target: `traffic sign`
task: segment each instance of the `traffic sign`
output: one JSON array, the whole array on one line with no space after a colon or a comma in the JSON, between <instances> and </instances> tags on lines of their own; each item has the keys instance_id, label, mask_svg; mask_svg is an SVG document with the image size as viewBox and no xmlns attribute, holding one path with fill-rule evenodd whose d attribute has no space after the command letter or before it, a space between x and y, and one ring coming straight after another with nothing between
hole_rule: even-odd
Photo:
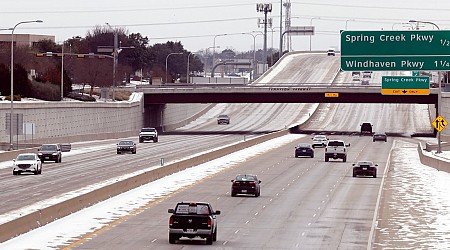
<instances>
[{"instance_id":1,"label":"traffic sign","mask_svg":"<svg viewBox=\"0 0 450 250\"><path fill-rule=\"evenodd\" d=\"M341 66L342 70L355 71L367 70L374 71L410 70L450 70L450 31L443 30L427 31L413 30L415 31L341 31Z\"/></svg>"},{"instance_id":2,"label":"traffic sign","mask_svg":"<svg viewBox=\"0 0 450 250\"><path fill-rule=\"evenodd\" d=\"M412 76L420 76L420 71L413 71L412 74Z\"/></svg>"},{"instance_id":3,"label":"traffic sign","mask_svg":"<svg viewBox=\"0 0 450 250\"><path fill-rule=\"evenodd\" d=\"M429 87L429 76L382 76L382 94L385 95L429 95L430 92Z\"/></svg>"},{"instance_id":4,"label":"traffic sign","mask_svg":"<svg viewBox=\"0 0 450 250\"><path fill-rule=\"evenodd\" d=\"M330 92L326 92L325 95L325 97L339 97L339 93Z\"/></svg>"},{"instance_id":5,"label":"traffic sign","mask_svg":"<svg viewBox=\"0 0 450 250\"><path fill-rule=\"evenodd\" d=\"M432 126L439 132L441 132L448 124L448 123L445 119L444 117L440 116L439 116L432 122Z\"/></svg>"},{"instance_id":6,"label":"traffic sign","mask_svg":"<svg viewBox=\"0 0 450 250\"><path fill-rule=\"evenodd\" d=\"M348 56L346 57L341 55L341 69L345 71L397 71L428 70L432 71L437 70L447 71L450 70L450 55L442 56L368 56Z\"/></svg>"}]
</instances>

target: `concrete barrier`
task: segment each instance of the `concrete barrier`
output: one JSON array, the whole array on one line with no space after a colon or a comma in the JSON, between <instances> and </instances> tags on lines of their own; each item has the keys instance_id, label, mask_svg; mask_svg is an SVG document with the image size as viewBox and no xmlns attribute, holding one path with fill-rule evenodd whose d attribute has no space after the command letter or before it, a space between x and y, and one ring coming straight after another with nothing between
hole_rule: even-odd
<instances>
[{"instance_id":1,"label":"concrete barrier","mask_svg":"<svg viewBox=\"0 0 450 250\"><path fill-rule=\"evenodd\" d=\"M445 172L450 173L450 163L448 159L442 158L437 158L440 156L430 156L426 155L422 152L426 149L424 149L421 143L418 143L418 147L417 148L420 160L422 164L432 167L440 171L444 171Z\"/></svg>"},{"instance_id":2,"label":"concrete barrier","mask_svg":"<svg viewBox=\"0 0 450 250\"><path fill-rule=\"evenodd\" d=\"M289 134L289 130L284 130L265 135L232 145L188 159L146 172L131 178L123 180L68 200L62 202L24 216L0 225L0 242L3 242L16 236L22 234L58 219L112 197L163 177L190 167L204 163L229 154L263 142L274 138Z\"/></svg>"}]
</instances>

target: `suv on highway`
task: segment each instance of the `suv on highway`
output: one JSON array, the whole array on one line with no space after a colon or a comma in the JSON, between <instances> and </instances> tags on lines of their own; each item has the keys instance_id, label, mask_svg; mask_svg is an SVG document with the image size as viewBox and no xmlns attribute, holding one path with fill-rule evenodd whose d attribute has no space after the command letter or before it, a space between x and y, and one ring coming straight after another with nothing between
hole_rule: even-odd
<instances>
[{"instance_id":1,"label":"suv on highway","mask_svg":"<svg viewBox=\"0 0 450 250\"><path fill-rule=\"evenodd\" d=\"M209 203L203 202L181 202L176 205L175 209L168 209L168 213L172 214L169 220L169 243L173 244L182 237L186 237L190 239L197 237L204 238L206 239L206 244L210 245L217 240L217 224L216 215L220 214L219 210L214 211Z\"/></svg>"},{"instance_id":2,"label":"suv on highway","mask_svg":"<svg viewBox=\"0 0 450 250\"><path fill-rule=\"evenodd\" d=\"M61 144L42 144L40 148L38 150L38 156L43 164L46 161L53 161L56 163L60 163L62 160L62 151L60 145Z\"/></svg>"},{"instance_id":3,"label":"suv on highway","mask_svg":"<svg viewBox=\"0 0 450 250\"><path fill-rule=\"evenodd\" d=\"M156 129L154 128L142 128L139 134L139 142L141 143L145 141L151 140L154 142L158 142L158 133Z\"/></svg>"},{"instance_id":4,"label":"suv on highway","mask_svg":"<svg viewBox=\"0 0 450 250\"><path fill-rule=\"evenodd\" d=\"M361 126L360 135L367 134L371 135L373 134L372 129L373 125L372 124L368 122L365 122L360 125Z\"/></svg>"},{"instance_id":5,"label":"suv on highway","mask_svg":"<svg viewBox=\"0 0 450 250\"><path fill-rule=\"evenodd\" d=\"M343 140L329 140L327 145L325 149L325 162L328 162L330 158L335 159L342 159L344 163L345 161L346 163L347 155L347 148L345 148L350 146L350 144L345 144Z\"/></svg>"},{"instance_id":6,"label":"suv on highway","mask_svg":"<svg viewBox=\"0 0 450 250\"><path fill-rule=\"evenodd\" d=\"M136 154L136 143L135 143L131 140L121 140L117 145L117 154L120 154L130 152L133 154Z\"/></svg>"},{"instance_id":7,"label":"suv on highway","mask_svg":"<svg viewBox=\"0 0 450 250\"><path fill-rule=\"evenodd\" d=\"M230 124L230 117L228 115L222 114L218 116L217 119L217 123L220 124Z\"/></svg>"},{"instance_id":8,"label":"suv on highway","mask_svg":"<svg viewBox=\"0 0 450 250\"><path fill-rule=\"evenodd\" d=\"M313 148L318 147L325 147L327 145L328 141L328 139L326 135L316 135L312 138L313 142L312 145Z\"/></svg>"}]
</instances>

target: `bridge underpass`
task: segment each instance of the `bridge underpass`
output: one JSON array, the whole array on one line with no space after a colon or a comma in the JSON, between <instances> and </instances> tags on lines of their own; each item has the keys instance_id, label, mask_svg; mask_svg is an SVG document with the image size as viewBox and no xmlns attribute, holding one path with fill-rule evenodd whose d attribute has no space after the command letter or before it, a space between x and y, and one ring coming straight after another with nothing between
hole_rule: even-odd
<instances>
[{"instance_id":1,"label":"bridge underpass","mask_svg":"<svg viewBox=\"0 0 450 250\"><path fill-rule=\"evenodd\" d=\"M437 107L438 103L438 89L430 89L430 95L381 95L381 86L375 86L364 88L360 87L330 86L322 86L307 84L294 86L290 85L260 86L251 86L220 84L222 85L201 85L197 85L158 87L150 87L141 89L144 94L144 104L147 105L173 103L400 103L433 104Z\"/></svg>"},{"instance_id":2,"label":"bridge underpass","mask_svg":"<svg viewBox=\"0 0 450 250\"><path fill-rule=\"evenodd\" d=\"M144 105L147 107L162 106L168 103L375 103L420 104L433 104L437 113L439 89L430 89L430 95L381 95L381 86L362 87L358 86L336 86L320 84L310 84L294 85L290 84L280 85L253 86L249 85L212 84L199 84L195 85L154 87L142 88L144 95ZM318 131L311 131L296 127L291 129L292 133L315 133ZM341 133L344 131L320 131L328 134ZM343 134L351 134L356 131L349 131ZM417 135L415 136L434 136L433 135ZM398 134L390 136L402 136Z\"/></svg>"}]
</instances>

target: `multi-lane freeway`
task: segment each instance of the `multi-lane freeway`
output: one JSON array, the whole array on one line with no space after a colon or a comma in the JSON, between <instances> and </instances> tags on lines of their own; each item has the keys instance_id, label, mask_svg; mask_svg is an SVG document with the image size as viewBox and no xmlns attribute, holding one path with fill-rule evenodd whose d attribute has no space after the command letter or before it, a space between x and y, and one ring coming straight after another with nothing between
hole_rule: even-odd
<instances>
[{"instance_id":1,"label":"multi-lane freeway","mask_svg":"<svg viewBox=\"0 0 450 250\"><path fill-rule=\"evenodd\" d=\"M44 163L43 174L38 176L28 175L13 177L10 168L1 168L0 173L0 184L6 192L0 192L0 198L4 201L0 209L0 214L11 212L39 201L138 170L158 165L162 157L168 162L207 150L243 140L256 135L286 128L303 122L312 115L311 120L302 127L310 131L327 131L334 134L329 137L342 139L351 144L346 164L339 161L323 162L324 149L316 149L316 157L312 159L293 158L294 146L301 142L311 142L310 135L300 136L294 141L253 158L169 196L140 213L97 234L93 238L73 246L82 249L141 249L145 248L168 249L194 248L205 243L201 240L170 246L167 241L167 210L179 201L208 201L223 212L219 218L219 240L212 246L218 248L291 249L359 249L367 247L380 188L384 175L380 174L378 178L351 178L351 162L366 159L378 162L380 173L385 172L394 138L389 138L388 143L373 143L369 136L339 135L339 131L358 131L361 122L372 122L375 131L391 132L406 138L413 133L430 133L428 105L368 104L220 104L196 121L168 135L161 135L158 143L138 144L137 155L115 155L115 140L78 143L73 145L74 153L64 156L62 163ZM315 54L305 54L288 57L261 80L256 84L285 83L292 82L342 84L345 78L339 75L338 58ZM261 197L230 197L230 180L238 173L255 173L263 180ZM228 114L231 118L231 125L217 125L217 114ZM90 231L79 234L81 238Z\"/></svg>"}]
</instances>

